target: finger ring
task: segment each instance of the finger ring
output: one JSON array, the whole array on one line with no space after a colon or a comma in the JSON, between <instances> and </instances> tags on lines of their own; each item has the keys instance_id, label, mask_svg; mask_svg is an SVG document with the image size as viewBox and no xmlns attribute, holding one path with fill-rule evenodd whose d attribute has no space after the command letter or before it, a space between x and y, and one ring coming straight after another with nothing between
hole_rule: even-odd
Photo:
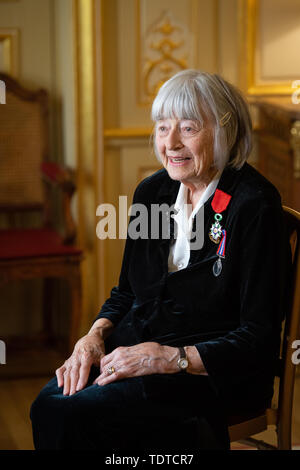
<instances>
[{"instance_id":1,"label":"finger ring","mask_svg":"<svg viewBox=\"0 0 300 470\"><path fill-rule=\"evenodd\" d=\"M115 372L115 368L112 366L107 369L109 375L111 375Z\"/></svg>"}]
</instances>

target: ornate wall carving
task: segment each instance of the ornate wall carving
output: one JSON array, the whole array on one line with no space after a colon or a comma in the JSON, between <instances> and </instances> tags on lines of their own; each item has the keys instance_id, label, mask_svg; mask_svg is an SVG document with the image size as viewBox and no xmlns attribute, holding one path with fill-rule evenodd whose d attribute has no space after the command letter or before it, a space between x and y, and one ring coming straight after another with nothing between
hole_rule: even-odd
<instances>
[{"instance_id":1,"label":"ornate wall carving","mask_svg":"<svg viewBox=\"0 0 300 470\"><path fill-rule=\"evenodd\" d=\"M165 10L160 16L143 34L139 31L141 46L139 61L139 67L140 75L138 78L140 84L139 93L139 104L147 104L151 103L161 85L173 75L179 71L192 66L193 50L193 43L191 34L186 25L175 18L171 11Z\"/></svg>"}]
</instances>

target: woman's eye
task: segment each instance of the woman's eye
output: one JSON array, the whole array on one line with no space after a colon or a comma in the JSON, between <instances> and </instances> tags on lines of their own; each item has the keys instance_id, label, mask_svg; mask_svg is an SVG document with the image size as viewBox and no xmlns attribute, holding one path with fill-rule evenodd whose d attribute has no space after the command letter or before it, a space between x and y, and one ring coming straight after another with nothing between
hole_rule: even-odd
<instances>
[{"instance_id":1,"label":"woman's eye","mask_svg":"<svg viewBox=\"0 0 300 470\"><path fill-rule=\"evenodd\" d=\"M182 128L181 131L184 134L192 134L196 132L195 128L188 126L186 126Z\"/></svg>"},{"instance_id":2,"label":"woman's eye","mask_svg":"<svg viewBox=\"0 0 300 470\"><path fill-rule=\"evenodd\" d=\"M158 128L158 132L161 134L163 134L167 133L167 127L165 126L159 126Z\"/></svg>"}]
</instances>

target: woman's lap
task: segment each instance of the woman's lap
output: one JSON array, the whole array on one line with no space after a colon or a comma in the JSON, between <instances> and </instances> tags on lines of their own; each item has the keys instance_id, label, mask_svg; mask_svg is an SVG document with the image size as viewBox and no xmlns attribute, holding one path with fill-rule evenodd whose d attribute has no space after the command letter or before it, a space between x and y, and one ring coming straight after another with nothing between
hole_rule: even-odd
<instances>
[{"instance_id":1,"label":"woman's lap","mask_svg":"<svg viewBox=\"0 0 300 470\"><path fill-rule=\"evenodd\" d=\"M86 388L71 396L63 396L63 388L58 388L56 378L52 379L42 390L32 405L31 414L35 447L39 449L72 449L103 450L119 448L120 452L134 446L135 451L141 451L158 448L167 450L171 447L178 450L178 445L202 448L228 448L226 431L222 423L216 425L217 431L205 418L194 412L190 403L170 391L168 400L147 399L144 390L142 378L138 377L127 379L102 386L91 384L94 377L92 374L90 380ZM205 408L205 396L199 397L199 401L204 401ZM218 439L215 434L220 434Z\"/></svg>"}]
</instances>

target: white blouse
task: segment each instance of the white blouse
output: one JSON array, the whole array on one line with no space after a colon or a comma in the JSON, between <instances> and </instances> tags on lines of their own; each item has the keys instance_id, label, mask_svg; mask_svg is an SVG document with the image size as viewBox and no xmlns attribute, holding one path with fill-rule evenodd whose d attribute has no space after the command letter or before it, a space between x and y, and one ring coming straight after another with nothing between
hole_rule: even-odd
<instances>
[{"instance_id":1,"label":"white blouse","mask_svg":"<svg viewBox=\"0 0 300 470\"><path fill-rule=\"evenodd\" d=\"M172 216L177 226L177 237L174 242L170 247L168 262L168 272L174 272L183 269L188 265L190 256L190 240L194 217L200 209L216 190L221 174L221 172L218 172L214 179L210 183L201 196L195 208L192 211L192 205L187 203L188 188L182 182L180 186L174 208L176 213Z\"/></svg>"}]
</instances>

